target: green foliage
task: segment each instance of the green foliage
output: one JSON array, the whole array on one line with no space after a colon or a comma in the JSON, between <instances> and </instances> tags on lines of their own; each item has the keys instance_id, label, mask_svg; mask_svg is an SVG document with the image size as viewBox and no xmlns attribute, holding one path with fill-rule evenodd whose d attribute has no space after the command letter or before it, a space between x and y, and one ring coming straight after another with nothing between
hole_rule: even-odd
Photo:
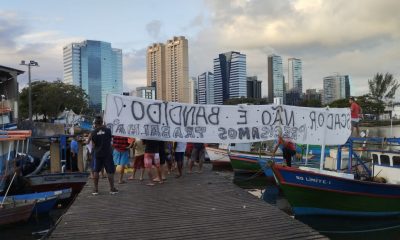
<instances>
[{"instance_id":1,"label":"green foliage","mask_svg":"<svg viewBox=\"0 0 400 240\"><path fill-rule=\"evenodd\" d=\"M385 108L383 101L377 101L369 96L369 94L365 94L367 95L360 96L356 98L356 102L359 104L362 109L362 113L364 114L368 114L379 115L379 113L383 112Z\"/></svg>"},{"instance_id":2,"label":"green foliage","mask_svg":"<svg viewBox=\"0 0 400 240\"><path fill-rule=\"evenodd\" d=\"M230 98L232 99L227 99L224 103L224 105L230 105L245 104L262 105L270 104L267 98Z\"/></svg>"},{"instance_id":3,"label":"green foliage","mask_svg":"<svg viewBox=\"0 0 400 240\"><path fill-rule=\"evenodd\" d=\"M383 112L385 108L383 101L376 101L375 99L371 98L369 94L368 94L356 97L355 98L356 102L358 103L362 110L363 115L364 114L368 114L379 115L379 113ZM349 108L350 106L349 99L340 99L335 101L334 101L328 105L333 108Z\"/></svg>"},{"instance_id":4,"label":"green foliage","mask_svg":"<svg viewBox=\"0 0 400 240\"><path fill-rule=\"evenodd\" d=\"M300 106L307 107L321 107L322 105L320 100L315 99L311 99L309 100L305 99L300 105Z\"/></svg>"},{"instance_id":5,"label":"green foliage","mask_svg":"<svg viewBox=\"0 0 400 240\"><path fill-rule=\"evenodd\" d=\"M382 101L385 99L392 99L400 85L397 81L398 80L394 79L392 74L388 73L387 72L384 76L382 73L377 73L374 77L373 79L368 80L370 95L371 98L377 101Z\"/></svg>"},{"instance_id":6,"label":"green foliage","mask_svg":"<svg viewBox=\"0 0 400 240\"><path fill-rule=\"evenodd\" d=\"M88 112L88 97L84 90L77 86L73 85L65 84L60 81L51 82L41 81L32 82L32 113L35 115L44 115L45 120L56 116L65 109L72 109L74 112L79 114ZM28 87L25 87L21 92L19 98L19 107L20 115L24 118L28 118Z\"/></svg>"},{"instance_id":7,"label":"green foliage","mask_svg":"<svg viewBox=\"0 0 400 240\"><path fill-rule=\"evenodd\" d=\"M374 105L370 106L365 106L371 108L371 112L376 115L378 120L380 113L384 112L384 105L385 105L384 101L391 101L394 97L396 92L400 85L395 78L394 79L392 74L388 73L384 75L381 73L377 73L372 79L368 80L369 88L369 94L365 97L373 101L368 101Z\"/></svg>"},{"instance_id":8,"label":"green foliage","mask_svg":"<svg viewBox=\"0 0 400 240\"><path fill-rule=\"evenodd\" d=\"M330 107L333 108L348 108L350 107L349 100L347 99L339 99L334 101L327 105Z\"/></svg>"}]
</instances>

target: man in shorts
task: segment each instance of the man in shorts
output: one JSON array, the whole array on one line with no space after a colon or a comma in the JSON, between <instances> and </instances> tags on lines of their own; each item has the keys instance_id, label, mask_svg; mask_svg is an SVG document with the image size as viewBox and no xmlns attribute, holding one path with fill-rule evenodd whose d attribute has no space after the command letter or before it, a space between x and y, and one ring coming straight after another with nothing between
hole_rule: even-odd
<instances>
[{"instance_id":1,"label":"man in shorts","mask_svg":"<svg viewBox=\"0 0 400 240\"><path fill-rule=\"evenodd\" d=\"M103 118L99 116L95 118L95 128L91 134L91 139L93 143L93 150L95 158L93 160L93 172L94 188L93 195L98 195L99 172L101 172L103 168L106 170L109 183L110 187L110 194L115 194L119 192L114 185L114 177L115 169L112 152L111 143L112 137L110 129L103 125Z\"/></svg>"},{"instance_id":2,"label":"man in shorts","mask_svg":"<svg viewBox=\"0 0 400 240\"><path fill-rule=\"evenodd\" d=\"M351 113L351 118L352 134L354 129L356 130L357 137L360 135L359 130L359 124L361 113L362 112L361 108L357 103L354 98L355 97L350 97L349 100L350 107Z\"/></svg>"},{"instance_id":3,"label":"man in shorts","mask_svg":"<svg viewBox=\"0 0 400 240\"><path fill-rule=\"evenodd\" d=\"M145 169L147 172L149 177L149 181L151 181L146 185L150 186L154 186L155 184L154 183L156 182L163 183L161 173L160 165L159 146L159 142L154 140L143 140L144 144L145 144L144 163ZM158 177L154 179L153 180L152 168L153 164L156 168Z\"/></svg>"},{"instance_id":4,"label":"man in shorts","mask_svg":"<svg viewBox=\"0 0 400 240\"><path fill-rule=\"evenodd\" d=\"M202 168L205 157L205 145L202 143L194 143L191 155L191 159L189 165L189 169L188 173L192 173L193 165L194 167L194 162L198 162L198 164L199 168L198 173L202 173Z\"/></svg>"}]
</instances>

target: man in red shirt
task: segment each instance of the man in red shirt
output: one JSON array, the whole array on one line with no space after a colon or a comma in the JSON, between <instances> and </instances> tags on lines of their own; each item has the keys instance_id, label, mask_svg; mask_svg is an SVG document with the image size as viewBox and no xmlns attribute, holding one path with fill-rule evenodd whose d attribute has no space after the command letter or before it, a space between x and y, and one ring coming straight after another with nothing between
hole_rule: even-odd
<instances>
[{"instance_id":1,"label":"man in red shirt","mask_svg":"<svg viewBox=\"0 0 400 240\"><path fill-rule=\"evenodd\" d=\"M356 129L357 136L359 136L359 124L361 113L361 108L355 101L354 97L350 97L349 101L350 105L351 113L351 118L352 132L353 134L353 130Z\"/></svg>"},{"instance_id":2,"label":"man in red shirt","mask_svg":"<svg viewBox=\"0 0 400 240\"><path fill-rule=\"evenodd\" d=\"M291 167L291 162L292 158L296 153L296 148L294 143L289 139L285 139L282 137L282 133L281 130L278 134L278 138L276 142L276 144L272 152L272 156L271 158L273 159L278 148L280 148L282 152L284 160L286 161L286 165L289 167Z\"/></svg>"}]
</instances>

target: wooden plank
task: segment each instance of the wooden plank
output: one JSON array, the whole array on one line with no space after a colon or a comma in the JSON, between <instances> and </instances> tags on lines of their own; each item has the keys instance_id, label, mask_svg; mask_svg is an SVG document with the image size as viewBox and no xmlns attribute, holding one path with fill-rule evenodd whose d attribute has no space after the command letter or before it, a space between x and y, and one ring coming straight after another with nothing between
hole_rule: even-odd
<instances>
[{"instance_id":1,"label":"wooden plank","mask_svg":"<svg viewBox=\"0 0 400 240\"><path fill-rule=\"evenodd\" d=\"M61 172L60 152L59 146L59 142L51 142L50 147L50 162L51 160L50 167L52 169L50 169L52 173L57 173Z\"/></svg>"},{"instance_id":2,"label":"wooden plank","mask_svg":"<svg viewBox=\"0 0 400 240\"><path fill-rule=\"evenodd\" d=\"M130 181L126 184L118 185L120 192L115 195L108 194L108 183L103 178L100 182L99 196L91 196L92 182L89 181L65 215L61 219L49 238L54 239L183 239L321 239L328 239L311 228L289 216L275 207L255 197L233 184L231 180L211 171L211 166L207 165L205 171L201 174L187 174L178 179L168 175L168 179L165 183L150 187L145 185L146 181Z\"/></svg>"}]
</instances>

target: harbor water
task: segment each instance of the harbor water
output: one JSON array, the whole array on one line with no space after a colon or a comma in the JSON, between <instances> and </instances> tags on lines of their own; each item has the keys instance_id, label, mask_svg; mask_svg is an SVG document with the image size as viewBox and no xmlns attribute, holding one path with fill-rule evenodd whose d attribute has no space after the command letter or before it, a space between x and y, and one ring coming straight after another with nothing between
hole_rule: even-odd
<instances>
[{"instance_id":1,"label":"harbor water","mask_svg":"<svg viewBox=\"0 0 400 240\"><path fill-rule=\"evenodd\" d=\"M391 218L387 219L381 218L360 218L311 216L313 217L294 217L291 211L290 205L282 193L276 185L273 178L264 178L262 173L257 173L250 175L235 175L229 170L224 172L219 172L223 177L230 178L238 186L248 191L252 194L275 206L290 215L313 228L322 234L332 239L343 240L352 240L393 239L400 239L400 218ZM40 239L55 225L58 220L68 208L60 208L52 211L49 216L31 217L29 221L2 227L0 227L0 240L12 239L14 240L25 239ZM369 137L376 137L391 136L400 137L400 126L386 127L379 127L369 128ZM359 130L366 130L366 128L362 128Z\"/></svg>"}]
</instances>

